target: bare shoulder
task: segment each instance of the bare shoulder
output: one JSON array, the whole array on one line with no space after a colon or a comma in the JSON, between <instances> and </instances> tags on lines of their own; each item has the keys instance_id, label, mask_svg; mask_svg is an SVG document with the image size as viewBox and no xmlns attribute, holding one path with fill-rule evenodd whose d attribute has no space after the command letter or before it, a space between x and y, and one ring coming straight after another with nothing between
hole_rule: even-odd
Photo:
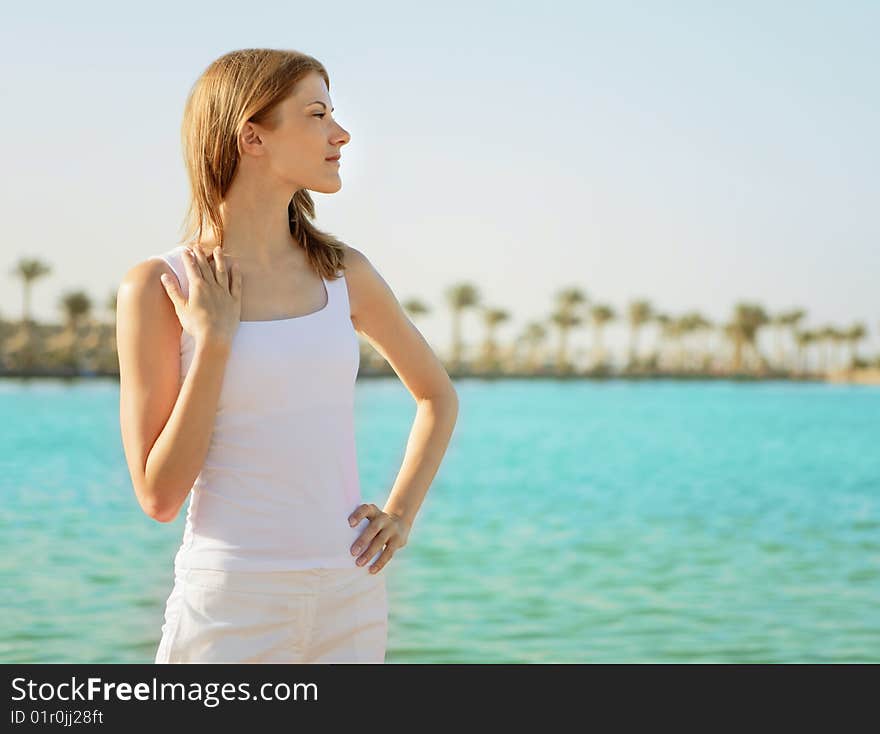
<instances>
[{"instance_id":1,"label":"bare shoulder","mask_svg":"<svg viewBox=\"0 0 880 734\"><path fill-rule=\"evenodd\" d=\"M172 305L159 278L163 273L177 279L177 275L167 262L159 258L149 258L135 264L122 276L117 293L117 321L134 316L141 317L150 314L157 316L163 311L166 316L172 314L179 330L180 326Z\"/></svg>"},{"instance_id":2,"label":"bare shoulder","mask_svg":"<svg viewBox=\"0 0 880 734\"><path fill-rule=\"evenodd\" d=\"M130 285L136 284L157 279L163 273L174 274L174 271L166 261L157 257L152 257L138 262L130 267L121 280L121 284Z\"/></svg>"},{"instance_id":3,"label":"bare shoulder","mask_svg":"<svg viewBox=\"0 0 880 734\"><path fill-rule=\"evenodd\" d=\"M363 318L370 306L380 299L387 303L391 300L396 300L389 286L369 259L362 251L347 245L343 245L345 269L345 279L348 287L351 318L354 323Z\"/></svg>"},{"instance_id":4,"label":"bare shoulder","mask_svg":"<svg viewBox=\"0 0 880 734\"><path fill-rule=\"evenodd\" d=\"M164 260L157 258L149 258L134 264L123 276L119 285L119 295L126 295L130 297L134 295L142 296L151 293L158 295L164 295L160 277L164 273L174 275L174 271Z\"/></svg>"},{"instance_id":5,"label":"bare shoulder","mask_svg":"<svg viewBox=\"0 0 880 734\"><path fill-rule=\"evenodd\" d=\"M346 277L357 277L362 274L364 270L372 267L371 263L364 253L357 249L348 245L343 245L345 269Z\"/></svg>"},{"instance_id":6,"label":"bare shoulder","mask_svg":"<svg viewBox=\"0 0 880 734\"><path fill-rule=\"evenodd\" d=\"M352 323L356 331L363 336L389 364L416 400L441 396L445 398L455 395L455 390L444 367L428 343L410 319L386 281L366 256L355 248L346 246L344 253L346 278L348 284Z\"/></svg>"}]
</instances>

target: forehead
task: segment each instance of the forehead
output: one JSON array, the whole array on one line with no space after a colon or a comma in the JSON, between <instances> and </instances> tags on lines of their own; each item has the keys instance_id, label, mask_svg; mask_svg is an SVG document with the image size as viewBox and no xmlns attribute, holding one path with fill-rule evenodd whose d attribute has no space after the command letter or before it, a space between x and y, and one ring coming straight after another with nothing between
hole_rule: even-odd
<instances>
[{"instance_id":1,"label":"forehead","mask_svg":"<svg viewBox=\"0 0 880 734\"><path fill-rule=\"evenodd\" d=\"M316 72L311 72L297 82L291 94L289 99L293 104L302 105L310 103L316 100L320 100L329 103L330 99L328 89L322 76Z\"/></svg>"}]
</instances>

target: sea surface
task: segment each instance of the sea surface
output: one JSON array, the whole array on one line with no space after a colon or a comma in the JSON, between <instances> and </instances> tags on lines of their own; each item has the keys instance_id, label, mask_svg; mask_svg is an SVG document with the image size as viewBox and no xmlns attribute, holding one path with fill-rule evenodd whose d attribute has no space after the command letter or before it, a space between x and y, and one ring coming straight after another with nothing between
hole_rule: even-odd
<instances>
[{"instance_id":1,"label":"sea surface","mask_svg":"<svg viewBox=\"0 0 880 734\"><path fill-rule=\"evenodd\" d=\"M412 528L408 543L386 567L390 612L387 663L792 662L880 662L880 387L774 382L481 380L457 381L461 412L449 449ZM138 506L128 474L119 433L119 387L114 380L0 380L0 588L0 662L153 662L186 510L168 525L151 520ZM363 500L382 506L399 469L416 406L399 379L359 379L355 414Z\"/></svg>"}]
</instances>

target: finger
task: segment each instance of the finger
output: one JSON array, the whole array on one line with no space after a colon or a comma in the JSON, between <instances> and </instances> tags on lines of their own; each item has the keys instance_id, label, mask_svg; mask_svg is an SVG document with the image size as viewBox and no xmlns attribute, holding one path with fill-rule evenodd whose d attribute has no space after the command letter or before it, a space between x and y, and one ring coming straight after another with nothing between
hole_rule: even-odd
<instances>
[{"instance_id":1,"label":"finger","mask_svg":"<svg viewBox=\"0 0 880 734\"><path fill-rule=\"evenodd\" d=\"M367 517L370 509L375 506L368 504L361 504L349 517L349 525L354 526L364 518Z\"/></svg>"},{"instance_id":2,"label":"finger","mask_svg":"<svg viewBox=\"0 0 880 734\"><path fill-rule=\"evenodd\" d=\"M358 538L352 546L350 550L352 554L356 556L367 548L376 536L379 530L372 522Z\"/></svg>"},{"instance_id":3,"label":"finger","mask_svg":"<svg viewBox=\"0 0 880 734\"><path fill-rule=\"evenodd\" d=\"M183 256L182 257L188 277L191 280L196 279L201 276L201 270L198 264L195 253L192 248L186 247L183 252Z\"/></svg>"},{"instance_id":4,"label":"finger","mask_svg":"<svg viewBox=\"0 0 880 734\"><path fill-rule=\"evenodd\" d=\"M229 286L228 277L225 259L220 246L215 247L213 252L214 270L215 278L217 283L224 286L228 292Z\"/></svg>"},{"instance_id":5,"label":"finger","mask_svg":"<svg viewBox=\"0 0 880 734\"><path fill-rule=\"evenodd\" d=\"M392 529L386 529L376 535L368 548L357 560L357 565L363 565L382 550L392 535Z\"/></svg>"},{"instance_id":6,"label":"finger","mask_svg":"<svg viewBox=\"0 0 880 734\"><path fill-rule=\"evenodd\" d=\"M198 245L191 248L194 256L194 263L199 273L203 279L207 280L210 267L202 250Z\"/></svg>"},{"instance_id":7,"label":"finger","mask_svg":"<svg viewBox=\"0 0 880 734\"><path fill-rule=\"evenodd\" d=\"M168 296L172 303L176 306L182 299L182 295L179 290L176 280L166 273L162 273L160 276L160 280L163 285Z\"/></svg>"},{"instance_id":8,"label":"finger","mask_svg":"<svg viewBox=\"0 0 880 734\"><path fill-rule=\"evenodd\" d=\"M369 566L369 573L376 573L384 567L393 556L397 548L396 543L392 540L387 543L385 549L373 565Z\"/></svg>"}]
</instances>

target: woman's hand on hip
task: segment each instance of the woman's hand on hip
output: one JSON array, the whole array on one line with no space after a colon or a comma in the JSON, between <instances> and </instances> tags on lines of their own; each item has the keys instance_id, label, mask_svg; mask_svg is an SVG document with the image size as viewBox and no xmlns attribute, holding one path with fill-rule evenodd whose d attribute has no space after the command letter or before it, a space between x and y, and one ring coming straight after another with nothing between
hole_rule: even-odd
<instances>
[{"instance_id":1,"label":"woman's hand on hip","mask_svg":"<svg viewBox=\"0 0 880 734\"><path fill-rule=\"evenodd\" d=\"M370 523L351 547L351 555L359 555L356 565L362 565L384 548L383 552L369 569L369 573L378 573L399 549L406 545L410 529L409 523L401 517L393 513L387 513L381 510L374 504L361 504L349 517L350 526L355 526L364 518L370 519Z\"/></svg>"}]
</instances>

